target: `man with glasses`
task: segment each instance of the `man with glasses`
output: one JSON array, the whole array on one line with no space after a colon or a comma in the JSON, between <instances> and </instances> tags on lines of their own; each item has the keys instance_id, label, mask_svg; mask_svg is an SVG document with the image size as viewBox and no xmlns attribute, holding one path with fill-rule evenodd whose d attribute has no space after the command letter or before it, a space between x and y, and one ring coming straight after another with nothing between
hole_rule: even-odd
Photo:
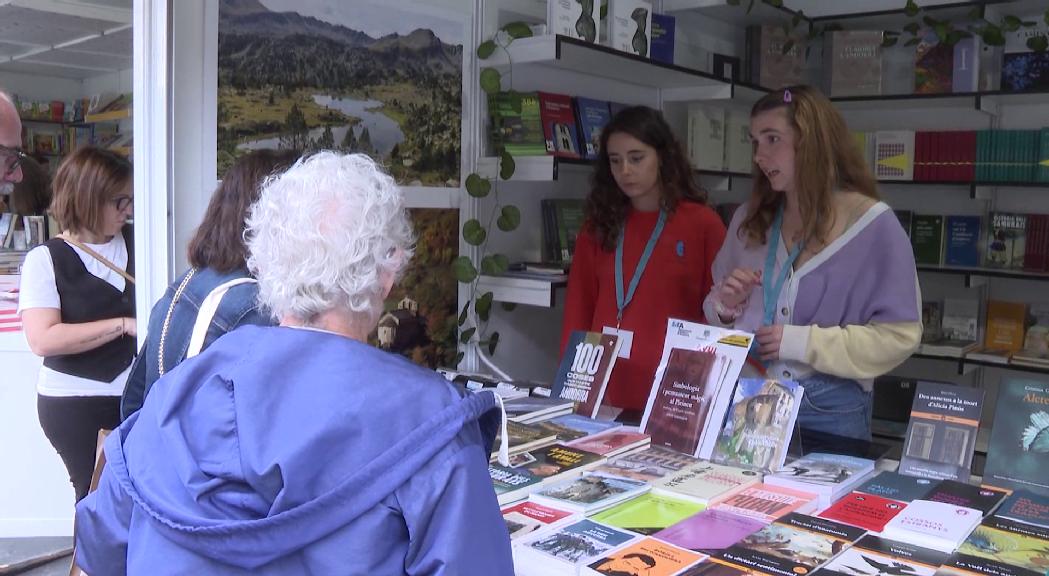
<instances>
[{"instance_id":1,"label":"man with glasses","mask_svg":"<svg viewBox=\"0 0 1049 576\"><path fill-rule=\"evenodd\" d=\"M16 183L22 180L21 162L26 158L26 154L21 150L21 134L22 128L20 119L12 98L4 91L0 89L0 183Z\"/></svg>"}]
</instances>

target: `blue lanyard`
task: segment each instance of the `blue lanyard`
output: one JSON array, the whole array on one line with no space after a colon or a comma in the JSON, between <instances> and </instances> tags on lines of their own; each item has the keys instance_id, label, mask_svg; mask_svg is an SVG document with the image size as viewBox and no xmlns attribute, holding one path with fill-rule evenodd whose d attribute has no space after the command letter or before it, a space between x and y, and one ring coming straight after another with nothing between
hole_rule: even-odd
<instances>
[{"instance_id":1,"label":"blue lanyard","mask_svg":"<svg viewBox=\"0 0 1049 576\"><path fill-rule=\"evenodd\" d=\"M784 209L781 203L769 231L768 248L763 276L763 286L764 310L763 325L769 326L774 324L777 303L784 284L793 264L799 256L803 248L803 242L798 242L790 252L778 275L774 275Z\"/></svg>"},{"instance_id":2,"label":"blue lanyard","mask_svg":"<svg viewBox=\"0 0 1049 576\"><path fill-rule=\"evenodd\" d=\"M625 309L632 299L647 264L666 223L666 211L660 210L659 218L643 251L636 267L628 289L624 296L623 259L623 249L625 233L625 222L617 240L615 267L616 295L617 303L617 329L621 322Z\"/></svg>"}]
</instances>

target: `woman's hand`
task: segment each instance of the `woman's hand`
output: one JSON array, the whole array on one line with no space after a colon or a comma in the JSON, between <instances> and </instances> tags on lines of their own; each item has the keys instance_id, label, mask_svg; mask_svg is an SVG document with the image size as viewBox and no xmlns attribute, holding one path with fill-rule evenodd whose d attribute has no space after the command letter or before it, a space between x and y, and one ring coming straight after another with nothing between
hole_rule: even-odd
<instances>
[{"instance_id":1,"label":"woman's hand","mask_svg":"<svg viewBox=\"0 0 1049 576\"><path fill-rule=\"evenodd\" d=\"M741 268L736 268L722 281L718 296L723 306L729 309L736 309L747 301L754 287L761 284L761 272L757 270Z\"/></svg>"},{"instance_id":2,"label":"woman's hand","mask_svg":"<svg viewBox=\"0 0 1049 576\"><path fill-rule=\"evenodd\" d=\"M757 330L755 334L758 345L759 358L764 362L770 362L778 360L782 340L783 330L783 326L778 324L770 326L763 326Z\"/></svg>"}]
</instances>

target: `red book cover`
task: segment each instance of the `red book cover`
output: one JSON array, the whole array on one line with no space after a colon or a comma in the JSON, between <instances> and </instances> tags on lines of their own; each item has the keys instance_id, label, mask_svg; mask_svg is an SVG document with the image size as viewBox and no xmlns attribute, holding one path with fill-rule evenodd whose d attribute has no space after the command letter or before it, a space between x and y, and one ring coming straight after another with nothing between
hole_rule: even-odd
<instances>
[{"instance_id":1,"label":"red book cover","mask_svg":"<svg viewBox=\"0 0 1049 576\"><path fill-rule=\"evenodd\" d=\"M1047 216L1042 214L1029 214L1027 222L1027 229L1026 233L1028 240L1026 245L1023 263L1023 269L1027 271L1042 271L1045 265L1045 248L1046 222Z\"/></svg>"},{"instance_id":2,"label":"red book cover","mask_svg":"<svg viewBox=\"0 0 1049 576\"><path fill-rule=\"evenodd\" d=\"M915 136L914 181L921 181L928 180L927 174L928 170L928 155L927 146L929 133L924 131L916 131Z\"/></svg>"},{"instance_id":3,"label":"red book cover","mask_svg":"<svg viewBox=\"0 0 1049 576\"><path fill-rule=\"evenodd\" d=\"M856 492L851 492L818 515L821 517L834 520L875 532L881 532L885 525L905 507L905 503L875 495Z\"/></svg>"},{"instance_id":4,"label":"red book cover","mask_svg":"<svg viewBox=\"0 0 1049 576\"><path fill-rule=\"evenodd\" d=\"M965 172L965 180L970 182L976 179L975 175L977 151L977 135L976 131L966 131L967 145L966 143Z\"/></svg>"},{"instance_id":5,"label":"red book cover","mask_svg":"<svg viewBox=\"0 0 1049 576\"><path fill-rule=\"evenodd\" d=\"M713 349L691 350L673 348L670 353L665 372L658 389L651 413L647 421L645 432L650 435L652 444L667 447L686 454L696 454L706 418L708 407L704 399L704 393L717 357Z\"/></svg>"},{"instance_id":6,"label":"red book cover","mask_svg":"<svg viewBox=\"0 0 1049 576\"><path fill-rule=\"evenodd\" d=\"M929 132L927 146L928 169L926 173L927 180L936 181L940 181L944 180L943 169L943 161L941 140L942 140L940 131Z\"/></svg>"},{"instance_id":7,"label":"red book cover","mask_svg":"<svg viewBox=\"0 0 1049 576\"><path fill-rule=\"evenodd\" d=\"M539 92L540 116L543 127L547 153L552 155L573 158L579 158L578 137L578 130L571 98L567 95L544 92Z\"/></svg>"}]
</instances>

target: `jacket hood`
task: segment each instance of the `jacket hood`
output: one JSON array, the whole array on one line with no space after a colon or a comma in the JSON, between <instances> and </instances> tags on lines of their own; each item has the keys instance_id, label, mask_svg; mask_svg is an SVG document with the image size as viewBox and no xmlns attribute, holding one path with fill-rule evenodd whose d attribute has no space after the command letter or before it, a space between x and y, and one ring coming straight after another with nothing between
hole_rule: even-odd
<instances>
[{"instance_id":1,"label":"jacket hood","mask_svg":"<svg viewBox=\"0 0 1049 576\"><path fill-rule=\"evenodd\" d=\"M439 376L372 347L334 335L304 330L247 326L225 335L198 357L186 361L155 384L142 410L123 424L106 442L107 468L121 487L163 536L179 546L216 561L252 570L302 549L346 525L381 502L463 433L489 448L503 416L495 393L462 394Z\"/></svg>"}]
</instances>

